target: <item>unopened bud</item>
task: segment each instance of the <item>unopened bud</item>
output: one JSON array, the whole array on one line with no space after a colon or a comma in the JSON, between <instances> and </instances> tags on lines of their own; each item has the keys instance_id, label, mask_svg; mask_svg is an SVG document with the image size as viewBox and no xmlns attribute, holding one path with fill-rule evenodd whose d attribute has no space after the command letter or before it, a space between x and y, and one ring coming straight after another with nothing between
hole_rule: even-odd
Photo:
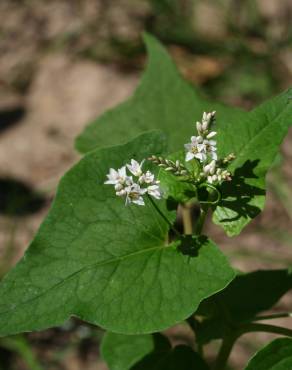
<instances>
[{"instance_id":1,"label":"unopened bud","mask_svg":"<svg viewBox=\"0 0 292 370\"><path fill-rule=\"evenodd\" d=\"M202 124L200 122L196 122L196 126L198 133L201 133L202 131Z\"/></svg>"},{"instance_id":2,"label":"unopened bud","mask_svg":"<svg viewBox=\"0 0 292 370\"><path fill-rule=\"evenodd\" d=\"M203 120L202 125L202 129L203 131L207 131L208 129L209 122L207 120Z\"/></svg>"},{"instance_id":3,"label":"unopened bud","mask_svg":"<svg viewBox=\"0 0 292 370\"><path fill-rule=\"evenodd\" d=\"M237 157L233 154L235 153L231 153L223 159L223 163L227 163L232 161Z\"/></svg>"}]
</instances>

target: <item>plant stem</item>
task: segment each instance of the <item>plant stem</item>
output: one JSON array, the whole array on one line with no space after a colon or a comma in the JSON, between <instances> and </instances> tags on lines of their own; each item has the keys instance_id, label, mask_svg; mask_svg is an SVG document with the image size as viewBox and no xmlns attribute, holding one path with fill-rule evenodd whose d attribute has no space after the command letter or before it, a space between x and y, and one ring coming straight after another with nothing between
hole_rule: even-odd
<instances>
[{"instance_id":1,"label":"plant stem","mask_svg":"<svg viewBox=\"0 0 292 370\"><path fill-rule=\"evenodd\" d=\"M214 370L224 370L227 364L228 359L232 349L235 342L241 335L252 332L264 332L282 335L285 336L292 337L292 330L287 328L266 324L250 323L244 325L237 330L232 330L224 336L221 347L218 354L215 365ZM278 316L281 317L287 317L287 312L285 316ZM289 317L292 315L288 313ZM275 314L270 316L276 316Z\"/></svg>"},{"instance_id":2,"label":"plant stem","mask_svg":"<svg viewBox=\"0 0 292 370\"><path fill-rule=\"evenodd\" d=\"M224 370L226 367L228 359L232 350L234 344L238 336L233 333L230 333L224 337L216 360L214 370Z\"/></svg>"},{"instance_id":3,"label":"plant stem","mask_svg":"<svg viewBox=\"0 0 292 370\"><path fill-rule=\"evenodd\" d=\"M290 312L285 312L283 313L279 313L268 315L259 316L255 317L252 321L259 321L275 319L279 318L283 318L292 317L292 313Z\"/></svg>"},{"instance_id":4,"label":"plant stem","mask_svg":"<svg viewBox=\"0 0 292 370\"><path fill-rule=\"evenodd\" d=\"M159 208L150 196L147 193L148 198L155 209L158 213L164 220L169 226L171 230L173 230L176 235L180 237L181 235L177 229L176 231L176 229L168 219Z\"/></svg>"},{"instance_id":5,"label":"plant stem","mask_svg":"<svg viewBox=\"0 0 292 370\"><path fill-rule=\"evenodd\" d=\"M292 330L287 328L276 326L275 325L263 324L251 323L249 324L243 325L242 329L240 331L240 335L251 332L265 332L283 335L285 336L292 337Z\"/></svg>"},{"instance_id":6,"label":"plant stem","mask_svg":"<svg viewBox=\"0 0 292 370\"><path fill-rule=\"evenodd\" d=\"M196 333L199 328L200 324L193 315L186 320L193 331L193 334L194 332L196 338L197 350L198 354L202 357L204 356L204 350L203 346L197 339L197 335Z\"/></svg>"},{"instance_id":7,"label":"plant stem","mask_svg":"<svg viewBox=\"0 0 292 370\"><path fill-rule=\"evenodd\" d=\"M192 235L193 231L192 212L192 205L190 204L182 204L181 207L183 223L184 233L186 235Z\"/></svg>"},{"instance_id":8,"label":"plant stem","mask_svg":"<svg viewBox=\"0 0 292 370\"><path fill-rule=\"evenodd\" d=\"M201 206L200 211L200 215L195 228L195 234L197 235L201 235L205 221L207 215L208 209L207 207Z\"/></svg>"}]
</instances>

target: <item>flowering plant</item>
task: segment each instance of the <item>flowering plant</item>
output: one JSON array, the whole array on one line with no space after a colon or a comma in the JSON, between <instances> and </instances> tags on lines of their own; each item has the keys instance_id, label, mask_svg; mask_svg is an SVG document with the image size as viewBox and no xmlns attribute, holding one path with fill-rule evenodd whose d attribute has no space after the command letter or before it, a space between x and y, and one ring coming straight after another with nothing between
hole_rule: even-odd
<instances>
[{"instance_id":1,"label":"flowering plant","mask_svg":"<svg viewBox=\"0 0 292 370\"><path fill-rule=\"evenodd\" d=\"M61 324L73 315L109 331L102 341L102 353L111 370L145 369L224 370L233 345L240 336L248 332L265 331L287 336L276 340L257 353L247 365L246 370L291 369L292 333L288 328L257 322L283 316L288 318L289 312L261 316L260 312L268 310L292 287L292 275L288 268L240 273L233 268L228 259L208 236L203 234L207 215L230 236L238 235L247 224L263 210L265 199L265 176L272 164L292 119L291 90L285 92L249 112L207 101L180 77L165 49L151 36L145 35L150 58L146 72L139 87L129 100L90 124L77 139L76 146L85 155L61 180L52 208L22 259L3 280L0 286L0 335L9 335L25 331L40 330ZM196 334L193 347L183 345L172 348L167 338L159 332L184 320ZM222 344L215 361L204 357L203 348L215 339L220 339ZM193 219L191 210L196 207L199 216ZM197 119L196 133L190 123ZM190 142L185 145L186 137L191 137ZM181 216L183 228L177 223Z\"/></svg>"}]
</instances>

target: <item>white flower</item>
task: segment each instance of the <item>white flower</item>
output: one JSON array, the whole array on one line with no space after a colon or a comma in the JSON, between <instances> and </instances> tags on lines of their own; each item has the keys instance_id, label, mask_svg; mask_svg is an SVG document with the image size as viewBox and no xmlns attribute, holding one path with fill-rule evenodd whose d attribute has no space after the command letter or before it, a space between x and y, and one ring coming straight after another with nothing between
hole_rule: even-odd
<instances>
[{"instance_id":1,"label":"white flower","mask_svg":"<svg viewBox=\"0 0 292 370\"><path fill-rule=\"evenodd\" d=\"M109 174L106 175L108 179L108 180L103 183L105 184L118 185L123 184L121 185L126 184L131 182L131 177L127 176L126 172L126 168L124 165L123 167L119 169L116 171L115 169L111 168Z\"/></svg>"},{"instance_id":2,"label":"white flower","mask_svg":"<svg viewBox=\"0 0 292 370\"><path fill-rule=\"evenodd\" d=\"M146 183L147 184L151 184L155 182L154 178L154 174L152 174L149 170L145 173L141 173L143 174L139 177L139 180L138 180L140 184Z\"/></svg>"},{"instance_id":3,"label":"white flower","mask_svg":"<svg viewBox=\"0 0 292 370\"><path fill-rule=\"evenodd\" d=\"M144 200L142 196L143 195L147 192L147 189L143 188L141 188L139 184L134 183L130 186L125 188L126 194L126 205L133 203L137 204L138 205L145 205Z\"/></svg>"},{"instance_id":4,"label":"white flower","mask_svg":"<svg viewBox=\"0 0 292 370\"><path fill-rule=\"evenodd\" d=\"M158 185L159 181L155 180L154 174L152 174L149 170L144 173L142 171L143 160L140 164L135 160L131 158L131 164L128 164L117 170L110 168L105 184L109 184L114 186L116 195L120 197L125 197L126 201L126 205L133 203L140 205L145 205L143 197L146 193L147 194L154 197L157 199L161 199L161 194L160 189ZM127 168L134 176L135 180L133 180L133 177L127 175Z\"/></svg>"},{"instance_id":5,"label":"white flower","mask_svg":"<svg viewBox=\"0 0 292 370\"><path fill-rule=\"evenodd\" d=\"M208 153L211 156L212 160L217 160L217 148L216 146L217 144L215 140L206 140L206 138L203 142L204 148L204 152Z\"/></svg>"},{"instance_id":6,"label":"white flower","mask_svg":"<svg viewBox=\"0 0 292 370\"><path fill-rule=\"evenodd\" d=\"M189 161L194 158L196 158L203 162L204 161L205 161L207 157L206 154L206 146L202 137L200 136L192 136L191 139L191 143L188 143L184 145L184 146L187 151L185 161Z\"/></svg>"},{"instance_id":7,"label":"white flower","mask_svg":"<svg viewBox=\"0 0 292 370\"><path fill-rule=\"evenodd\" d=\"M161 199L162 195L160 189L158 185L151 185L147 187L147 190L148 194L152 196L157 199Z\"/></svg>"},{"instance_id":8,"label":"white flower","mask_svg":"<svg viewBox=\"0 0 292 370\"><path fill-rule=\"evenodd\" d=\"M132 159L131 160L131 165L127 164L127 167L131 173L135 176L140 177L142 174L142 167L144 160L139 164L136 160Z\"/></svg>"}]
</instances>

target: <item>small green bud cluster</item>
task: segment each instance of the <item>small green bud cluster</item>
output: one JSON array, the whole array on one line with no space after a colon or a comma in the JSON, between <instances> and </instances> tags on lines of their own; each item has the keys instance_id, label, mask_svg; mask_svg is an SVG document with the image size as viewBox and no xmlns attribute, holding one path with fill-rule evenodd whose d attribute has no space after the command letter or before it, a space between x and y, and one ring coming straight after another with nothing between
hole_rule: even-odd
<instances>
[{"instance_id":1,"label":"small green bud cluster","mask_svg":"<svg viewBox=\"0 0 292 370\"><path fill-rule=\"evenodd\" d=\"M175 175L180 176L188 175L188 172L184 165L178 160L174 161L153 155L147 159L150 161L165 169L165 171L171 172Z\"/></svg>"}]
</instances>

